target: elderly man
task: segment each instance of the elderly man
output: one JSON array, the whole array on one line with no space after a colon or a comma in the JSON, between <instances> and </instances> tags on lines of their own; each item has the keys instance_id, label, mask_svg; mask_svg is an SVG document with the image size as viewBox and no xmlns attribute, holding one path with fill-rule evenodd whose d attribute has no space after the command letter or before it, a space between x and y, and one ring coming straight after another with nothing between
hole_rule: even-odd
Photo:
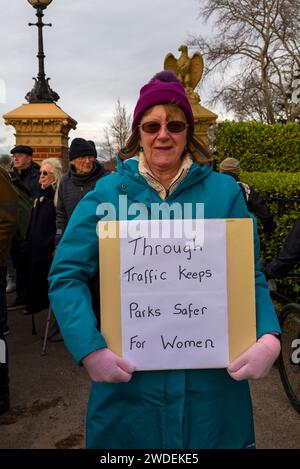
<instances>
[{"instance_id":1,"label":"elderly man","mask_svg":"<svg viewBox=\"0 0 300 469\"><path fill-rule=\"evenodd\" d=\"M16 145L11 151L13 163L13 167L10 173L14 184L25 191L27 190L32 199L38 198L40 189L39 180L39 165L32 160L33 149L31 147L24 145ZM14 302L8 305L8 309L11 310L24 307L26 303L26 286L28 274L28 261L24 242L13 240L11 254L14 266L16 270L16 298Z\"/></svg>"},{"instance_id":2,"label":"elderly man","mask_svg":"<svg viewBox=\"0 0 300 469\"><path fill-rule=\"evenodd\" d=\"M97 159L97 152L94 142L90 140L88 141L82 138L76 138L72 140L69 151L69 155L70 167L66 174L62 177L58 192L58 198L56 216L56 246L59 243L68 224L72 214L80 200L89 192L93 190L98 180L110 173L104 168ZM90 287L93 299L96 317L99 317L99 293L98 286L99 280L96 276L91 283ZM49 339L52 342L58 342L62 340L57 323L55 323Z\"/></svg>"},{"instance_id":3,"label":"elderly man","mask_svg":"<svg viewBox=\"0 0 300 469\"><path fill-rule=\"evenodd\" d=\"M30 193L32 198L34 199L39 196L39 169L40 169L39 165L32 160L33 151L31 147L23 145L16 145L11 151L13 162L13 168L12 177L20 180Z\"/></svg>"},{"instance_id":4,"label":"elderly man","mask_svg":"<svg viewBox=\"0 0 300 469\"><path fill-rule=\"evenodd\" d=\"M0 254L0 415L9 409L9 398L7 352L4 336L7 329L6 292L6 271L12 237L16 229L17 221L17 207L18 201L17 194L14 189L7 173L1 166L0 169Z\"/></svg>"}]
</instances>

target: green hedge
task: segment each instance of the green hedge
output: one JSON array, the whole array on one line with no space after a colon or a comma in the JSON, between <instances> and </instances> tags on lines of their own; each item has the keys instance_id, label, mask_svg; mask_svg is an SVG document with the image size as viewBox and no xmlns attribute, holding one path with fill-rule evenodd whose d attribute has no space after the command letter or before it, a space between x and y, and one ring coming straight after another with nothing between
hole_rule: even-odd
<instances>
[{"instance_id":1,"label":"green hedge","mask_svg":"<svg viewBox=\"0 0 300 469\"><path fill-rule=\"evenodd\" d=\"M243 171L242 169L240 176L240 180L247 183L255 188L259 192L264 195L270 195L279 196L287 198L296 197L299 195L300 187L300 172L293 173L276 171L264 172L252 171L254 172Z\"/></svg>"},{"instance_id":2,"label":"green hedge","mask_svg":"<svg viewBox=\"0 0 300 469\"><path fill-rule=\"evenodd\" d=\"M263 172L272 171L282 171L291 172L300 171L300 125L297 123L279 124L269 125L258 122L234 122L226 121L218 125L216 133L217 163L227 157L234 157L240 160L242 169L249 171L259 171Z\"/></svg>"}]
</instances>

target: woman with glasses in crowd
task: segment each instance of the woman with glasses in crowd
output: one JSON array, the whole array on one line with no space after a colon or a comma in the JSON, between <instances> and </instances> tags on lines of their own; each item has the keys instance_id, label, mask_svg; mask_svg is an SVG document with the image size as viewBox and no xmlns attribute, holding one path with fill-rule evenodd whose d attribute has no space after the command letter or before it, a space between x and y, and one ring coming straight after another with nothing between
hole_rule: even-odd
<instances>
[{"instance_id":1,"label":"woman with glasses in crowd","mask_svg":"<svg viewBox=\"0 0 300 469\"><path fill-rule=\"evenodd\" d=\"M49 307L48 288L48 281L47 279L52 261L55 248L56 216L57 193L62 174L62 168L60 160L55 158L49 158L42 161L39 173L39 181L40 187L39 196L35 199L32 211L32 216L28 236L28 246L30 263L29 268L28 297L26 308L28 314L34 314Z\"/></svg>"},{"instance_id":2,"label":"woman with glasses in crowd","mask_svg":"<svg viewBox=\"0 0 300 469\"><path fill-rule=\"evenodd\" d=\"M111 203L119 214L121 196L126 195L129 212L131 204L142 204L150 218L152 203L159 204L204 204L205 218L250 218L241 192L234 180L212 171L210 154L194 136L194 121L192 110L182 85L172 72L164 71L156 75L141 90L134 112L131 137L119 154L118 172L99 181L95 189L80 202L59 245L49 277L51 302L67 346L77 361L82 363L92 380L87 419L87 448L182 448L255 448L251 402L247 379L265 377L279 353L280 344L276 334L280 331L277 319L259 263L257 248L255 272L257 319L257 342L229 365L228 369L211 369L136 371L133 364L109 350L103 336L96 328L88 287L89 279L99 270L97 224L101 216L101 205ZM114 284L110 288L114 295Z\"/></svg>"}]
</instances>

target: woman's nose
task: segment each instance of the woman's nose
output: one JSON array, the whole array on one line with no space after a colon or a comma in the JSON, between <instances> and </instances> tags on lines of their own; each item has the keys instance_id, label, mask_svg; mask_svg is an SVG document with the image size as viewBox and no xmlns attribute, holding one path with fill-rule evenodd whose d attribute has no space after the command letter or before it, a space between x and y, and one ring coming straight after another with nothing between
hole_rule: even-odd
<instances>
[{"instance_id":1,"label":"woman's nose","mask_svg":"<svg viewBox=\"0 0 300 469\"><path fill-rule=\"evenodd\" d=\"M169 134L167 128L165 124L161 124L161 126L158 133L157 137L161 139L165 139L169 138Z\"/></svg>"}]
</instances>

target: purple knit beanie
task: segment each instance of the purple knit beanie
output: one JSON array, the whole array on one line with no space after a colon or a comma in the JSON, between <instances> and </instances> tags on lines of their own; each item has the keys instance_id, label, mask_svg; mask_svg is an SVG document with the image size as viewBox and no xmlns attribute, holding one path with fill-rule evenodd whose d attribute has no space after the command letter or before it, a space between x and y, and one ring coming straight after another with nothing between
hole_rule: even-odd
<instances>
[{"instance_id":1,"label":"purple knit beanie","mask_svg":"<svg viewBox=\"0 0 300 469\"><path fill-rule=\"evenodd\" d=\"M137 127L145 111L153 106L163 104L177 104L183 111L186 117L190 132L194 133L194 119L191 107L186 95L185 90L183 86L174 73L168 70L166 70L156 74L148 83L141 88L140 92L140 96L135 107L133 118L132 129L133 130Z\"/></svg>"}]
</instances>

